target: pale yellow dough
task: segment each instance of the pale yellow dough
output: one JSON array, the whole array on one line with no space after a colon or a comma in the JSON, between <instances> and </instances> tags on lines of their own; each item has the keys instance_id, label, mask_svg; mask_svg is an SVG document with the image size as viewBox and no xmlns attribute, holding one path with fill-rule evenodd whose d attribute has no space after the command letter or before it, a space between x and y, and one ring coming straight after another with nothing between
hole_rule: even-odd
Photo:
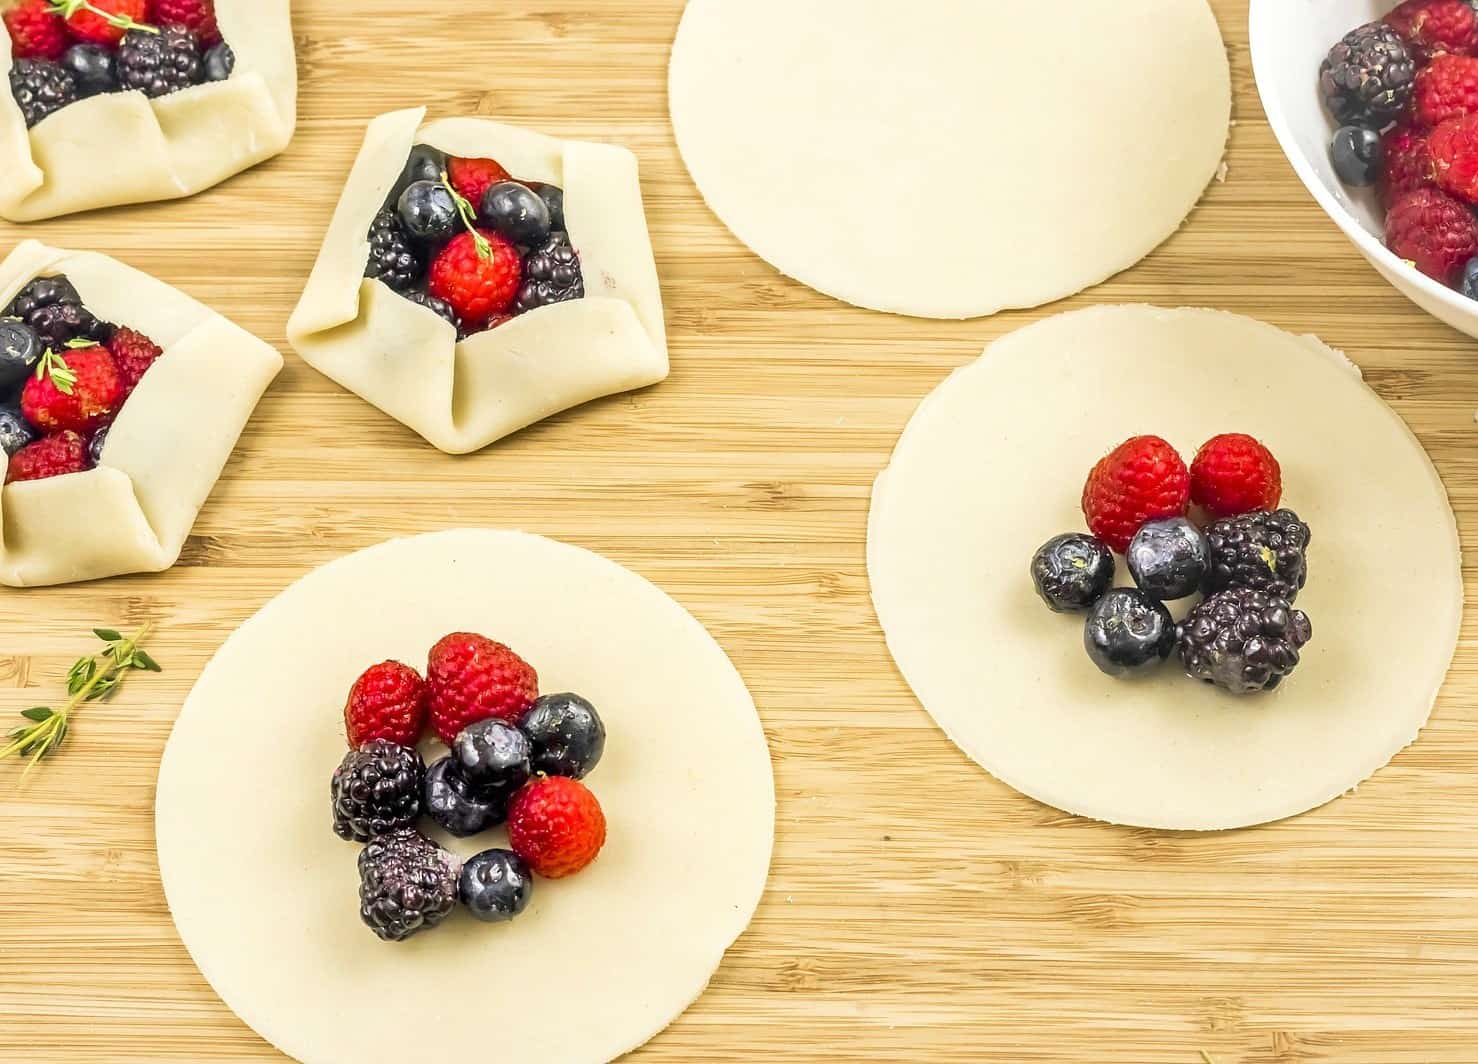
<instances>
[{"instance_id":1,"label":"pale yellow dough","mask_svg":"<svg viewBox=\"0 0 1478 1064\"><path fill-rule=\"evenodd\" d=\"M460 530L387 543L327 565L286 590L232 635L205 670L181 712L161 764L155 817L162 881L179 933L205 976L227 1004L268 1041L305 1064L390 1064L461 1059L483 1044L494 1059L596 1064L617 1057L656 1035L700 995L726 950L747 925L764 889L773 840L774 790L766 741L751 698L723 651L691 615L646 580L604 558L558 542L514 532ZM358 919L357 847L333 836L327 780L346 750L341 709L349 686L365 667L391 656L422 668L430 645L456 629L478 631L509 643L539 671L541 690L581 692L598 706L609 730L605 756L587 780L608 816L608 843L593 865L568 880L537 880L530 908L509 925L481 925L461 910L440 927L400 944L381 943ZM508 842L501 830L453 844L463 856Z\"/></svg>"},{"instance_id":2,"label":"pale yellow dough","mask_svg":"<svg viewBox=\"0 0 1478 1064\"><path fill-rule=\"evenodd\" d=\"M661 295L642 202L635 155L617 146L558 140L484 119L462 118L423 123L425 108L383 114L370 125L310 279L287 328L290 341L308 363L451 454L472 452L546 417L597 398L658 383L669 374ZM496 158L516 179L562 186L570 240L581 256L586 298L539 309L458 343L452 326L431 311L410 302L363 274L369 257L368 232L415 144L427 144L457 156Z\"/></svg>"},{"instance_id":3,"label":"pale yellow dough","mask_svg":"<svg viewBox=\"0 0 1478 1064\"><path fill-rule=\"evenodd\" d=\"M713 211L746 244L780 271L816 289L862 307L926 317L967 318L1061 299L1134 264L1179 228L1222 163L1230 119L1230 75L1224 45L1206 0L942 0L689 0L671 56L669 102L677 142L693 177Z\"/></svg>"},{"instance_id":4,"label":"pale yellow dough","mask_svg":"<svg viewBox=\"0 0 1478 1064\"><path fill-rule=\"evenodd\" d=\"M0 160L0 217L15 222L35 221L98 208L191 196L282 152L292 139L296 122L297 71L289 0L215 0L218 23L237 60L232 76L224 82L202 84L155 100L136 92L103 94L69 105L28 130L6 80L13 64L10 36L0 34Z\"/></svg>"},{"instance_id":5,"label":"pale yellow dough","mask_svg":"<svg viewBox=\"0 0 1478 1064\"><path fill-rule=\"evenodd\" d=\"M959 370L921 404L875 488L867 543L872 592L893 656L926 709L967 754L1008 785L1057 808L1104 821L1166 829L1225 829L1271 821L1308 810L1356 787L1414 739L1427 720L1456 648L1462 608L1461 558L1454 517L1438 474L1406 424L1363 383L1354 365L1312 337L1297 337L1248 318L1201 310L1164 310L1140 306L1090 309L1035 324L994 343L980 360ZM1158 433L1189 457L1207 439L1222 432L1247 432L1266 442L1282 463L1287 504L1313 527L1309 581L1297 604L1311 615L1315 635L1296 673L1272 695L1239 699L1186 679L1172 663L1148 680L1115 682L1099 672L1082 649L1082 617L1053 614L1036 598L1027 570L1033 551L1053 534L1084 529L1078 500L1088 471L1099 457L1130 436Z\"/></svg>"},{"instance_id":6,"label":"pale yellow dough","mask_svg":"<svg viewBox=\"0 0 1478 1064\"><path fill-rule=\"evenodd\" d=\"M157 572L172 566L259 399L282 366L282 356L269 345L170 286L101 254L64 251L26 240L0 264L0 307L9 303L24 285L37 277L64 274L73 282L87 307L101 319L129 326L151 337L164 351L123 407L109 433L98 467L83 473L6 485L0 493L0 584L16 587L62 584L138 572ZM0 479L9 462L0 450Z\"/></svg>"}]
</instances>

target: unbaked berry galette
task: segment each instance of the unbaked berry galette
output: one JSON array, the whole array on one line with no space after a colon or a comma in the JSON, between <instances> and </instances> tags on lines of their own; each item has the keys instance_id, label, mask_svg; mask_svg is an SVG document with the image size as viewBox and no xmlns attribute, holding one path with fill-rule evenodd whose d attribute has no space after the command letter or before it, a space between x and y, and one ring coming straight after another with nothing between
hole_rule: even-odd
<instances>
[{"instance_id":1,"label":"unbaked berry galette","mask_svg":"<svg viewBox=\"0 0 1478 1064\"><path fill-rule=\"evenodd\" d=\"M424 108L387 114L372 122L301 301L289 324L288 336L305 361L450 453L472 452L539 420L593 399L657 383L668 374L663 310L633 154L620 147L560 140L483 119L451 119L424 124Z\"/></svg>"}]
</instances>

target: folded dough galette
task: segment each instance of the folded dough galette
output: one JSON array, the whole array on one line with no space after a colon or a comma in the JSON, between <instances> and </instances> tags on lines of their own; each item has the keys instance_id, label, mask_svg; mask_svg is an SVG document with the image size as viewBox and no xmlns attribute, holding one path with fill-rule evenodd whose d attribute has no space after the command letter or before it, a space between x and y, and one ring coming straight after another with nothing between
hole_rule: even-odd
<instances>
[{"instance_id":1,"label":"folded dough galette","mask_svg":"<svg viewBox=\"0 0 1478 1064\"><path fill-rule=\"evenodd\" d=\"M0 471L6 483L0 493L0 584L16 587L53 585L171 567L262 393L283 366L277 350L172 287L103 255L62 251L27 240L0 265Z\"/></svg>"},{"instance_id":2,"label":"folded dough galette","mask_svg":"<svg viewBox=\"0 0 1478 1064\"><path fill-rule=\"evenodd\" d=\"M0 0L7 33L0 35L0 68L8 78L10 92L0 91L0 217L23 223L103 207L191 196L280 153L290 143L296 123L297 74L289 0Z\"/></svg>"},{"instance_id":3,"label":"folded dough galette","mask_svg":"<svg viewBox=\"0 0 1478 1064\"><path fill-rule=\"evenodd\" d=\"M559 140L482 119L448 119L424 124L424 108L385 114L371 123L305 292L289 323L288 336L305 361L451 454L472 452L539 420L596 398L655 384L669 374L660 290L643 208L635 156L621 147Z\"/></svg>"}]
</instances>

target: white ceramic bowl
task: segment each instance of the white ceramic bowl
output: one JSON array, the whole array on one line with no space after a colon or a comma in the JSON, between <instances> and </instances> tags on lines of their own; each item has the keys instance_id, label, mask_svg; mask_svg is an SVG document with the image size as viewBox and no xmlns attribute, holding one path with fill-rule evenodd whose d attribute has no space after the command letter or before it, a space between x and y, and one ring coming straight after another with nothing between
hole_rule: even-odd
<instances>
[{"instance_id":1,"label":"white ceramic bowl","mask_svg":"<svg viewBox=\"0 0 1478 1064\"><path fill-rule=\"evenodd\" d=\"M1318 86L1318 67L1332 45L1351 29L1378 18L1396 6L1397 0L1250 0L1250 43L1256 82L1266 114L1285 155L1314 198L1368 260L1392 285L1429 313L1472 337L1478 338L1478 303L1420 273L1389 251L1383 243L1384 217L1373 190L1345 188L1334 173L1328 148L1337 125L1324 108Z\"/></svg>"}]
</instances>

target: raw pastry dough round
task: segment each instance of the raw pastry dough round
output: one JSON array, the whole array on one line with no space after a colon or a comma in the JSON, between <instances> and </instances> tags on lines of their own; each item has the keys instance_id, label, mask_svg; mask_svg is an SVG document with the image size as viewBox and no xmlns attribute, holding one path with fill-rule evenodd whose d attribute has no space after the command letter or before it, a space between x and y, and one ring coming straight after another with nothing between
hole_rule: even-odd
<instances>
[{"instance_id":1,"label":"raw pastry dough round","mask_svg":"<svg viewBox=\"0 0 1478 1064\"><path fill-rule=\"evenodd\" d=\"M781 271L829 295L866 308L927 317L966 318L1049 302L1089 287L1134 264L1179 228L1221 163L1230 120L1230 75L1224 45L1206 0L1078 0L1054 6L1047 35L1039 0L744 0L689 0L672 52L669 91L671 116L681 153L709 205L743 242Z\"/></svg>"},{"instance_id":2,"label":"raw pastry dough round","mask_svg":"<svg viewBox=\"0 0 1478 1064\"><path fill-rule=\"evenodd\" d=\"M1256 824L1300 813L1355 787L1415 738L1427 720L1456 647L1462 607L1461 560L1455 520L1437 473L1406 424L1369 389L1349 361L1311 337L1296 337L1251 319L1209 311L1122 307L1093 309L1049 319L997 341L980 360L956 372L920 406L874 490L867 558L873 595L893 656L925 707L965 752L1005 783L1053 807L1101 820L1155 828L1212 830ZM1027 571L1032 552L1055 533L1083 528L1078 496L1092 462L1130 435L1159 433L1188 455L1213 434L1246 431L1267 442L1284 466L1286 502L1313 527L1309 584L1299 599L1316 632L1299 669L1274 695L1238 699L1185 679L1172 664L1145 681L1110 681L1091 664L1081 646L1081 618L1052 614L1036 598Z\"/></svg>"},{"instance_id":3,"label":"raw pastry dough round","mask_svg":"<svg viewBox=\"0 0 1478 1064\"><path fill-rule=\"evenodd\" d=\"M206 668L179 717L160 768L156 815L159 870L176 924L197 965L226 1003L265 1038L305 1064L386 1064L459 1058L486 1038L499 1058L583 1063L609 1060L640 1045L664 1028L701 993L727 948L745 928L763 892L773 839L774 793L767 747L752 699L722 650L694 618L646 580L588 551L521 533L461 530L388 543L327 565L288 589L234 633ZM588 780L609 817L609 842L593 866L569 880L538 881L529 911L508 925L480 925L460 910L444 926L400 944L383 944L359 922L355 847L331 835L327 779L346 748L340 711L346 690L363 667L390 656L418 664L439 636L463 628L506 639L537 667L545 691L578 690L600 706L610 732L605 758ZM453 844L464 856L507 841L495 833Z\"/></svg>"}]
</instances>

